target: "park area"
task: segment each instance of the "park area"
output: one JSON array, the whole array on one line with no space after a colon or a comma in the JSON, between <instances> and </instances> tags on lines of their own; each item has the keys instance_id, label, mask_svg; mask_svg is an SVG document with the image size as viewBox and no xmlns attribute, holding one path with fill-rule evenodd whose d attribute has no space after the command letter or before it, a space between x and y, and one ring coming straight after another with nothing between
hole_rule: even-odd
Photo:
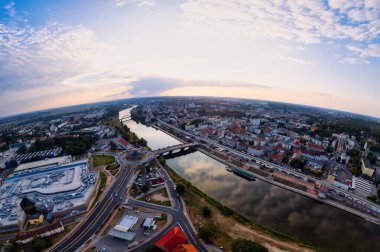
<instances>
[{"instance_id":1,"label":"park area","mask_svg":"<svg viewBox=\"0 0 380 252\"><path fill-rule=\"evenodd\" d=\"M94 155L96 156L92 156L93 166L94 167L100 166L102 165L106 165L110 164L115 163L115 158L113 156L103 155Z\"/></svg>"}]
</instances>

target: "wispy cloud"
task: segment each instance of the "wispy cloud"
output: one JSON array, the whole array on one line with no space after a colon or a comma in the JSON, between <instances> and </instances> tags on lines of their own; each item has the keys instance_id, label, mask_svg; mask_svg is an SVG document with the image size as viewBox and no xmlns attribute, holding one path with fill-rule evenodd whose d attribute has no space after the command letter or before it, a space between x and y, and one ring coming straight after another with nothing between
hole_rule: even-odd
<instances>
[{"instance_id":1,"label":"wispy cloud","mask_svg":"<svg viewBox=\"0 0 380 252\"><path fill-rule=\"evenodd\" d=\"M310 61L304 60L299 58L288 56L281 56L283 57L279 57L279 60L292 63L300 64L305 65L309 65L313 63Z\"/></svg>"},{"instance_id":2,"label":"wispy cloud","mask_svg":"<svg viewBox=\"0 0 380 252\"><path fill-rule=\"evenodd\" d=\"M332 97L332 95L327 93L321 92L314 92L311 94L321 97Z\"/></svg>"},{"instance_id":3,"label":"wispy cloud","mask_svg":"<svg viewBox=\"0 0 380 252\"><path fill-rule=\"evenodd\" d=\"M154 0L115 0L115 5L119 7L126 6L124 5L131 4L137 4L138 6L142 6L147 7L155 5L156 1Z\"/></svg>"},{"instance_id":4,"label":"wispy cloud","mask_svg":"<svg viewBox=\"0 0 380 252\"><path fill-rule=\"evenodd\" d=\"M33 107L52 99L52 97L59 96L64 97L72 88L63 89L62 83L66 79L88 71L93 71L98 60L98 55L106 50L104 45L98 42L94 33L89 29L79 25L74 26L70 26L54 22L49 22L44 25L37 28L29 25L22 16L19 16L15 10L8 14L11 21L7 24L0 24L0 81L1 85L0 102L0 114L9 113L11 108L15 113L20 105L24 106L23 110L30 110L29 104L33 104ZM5 8L12 9L14 5L12 4Z\"/></svg>"},{"instance_id":5,"label":"wispy cloud","mask_svg":"<svg viewBox=\"0 0 380 252\"><path fill-rule=\"evenodd\" d=\"M211 1L193 0L184 2L181 7L184 12L185 22L183 28L185 32L201 34L200 35L231 32L235 36L242 36L255 39L264 37L279 38L286 40L294 40L302 44L316 44L333 40L339 40L345 43L349 41L365 46L369 40L378 40L380 35L380 0L348 0L344 1L338 0L317 0L309 1L301 0L279 1L267 0L245 1L241 2L230 0L217 0ZM378 53L373 53L373 47L371 52L361 54L371 57L379 57Z\"/></svg>"}]
</instances>

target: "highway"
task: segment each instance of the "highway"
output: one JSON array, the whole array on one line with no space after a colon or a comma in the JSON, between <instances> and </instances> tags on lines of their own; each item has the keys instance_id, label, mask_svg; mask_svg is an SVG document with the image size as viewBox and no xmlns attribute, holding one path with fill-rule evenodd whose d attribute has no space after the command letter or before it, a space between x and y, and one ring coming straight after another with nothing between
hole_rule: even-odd
<instances>
[{"instance_id":1,"label":"highway","mask_svg":"<svg viewBox=\"0 0 380 252\"><path fill-rule=\"evenodd\" d=\"M106 193L106 194L102 196L98 203L83 222L79 223L74 232L70 233L67 237L51 249L50 251L54 252L69 251L74 251L82 246L101 226L106 220L111 213L114 208L123 202L125 195L124 195L128 185L128 182L132 179L133 175L132 169L128 171L126 166L125 161L121 160L121 165L122 169L120 173Z\"/></svg>"},{"instance_id":2,"label":"highway","mask_svg":"<svg viewBox=\"0 0 380 252\"><path fill-rule=\"evenodd\" d=\"M123 202L125 198L125 192L133 178L137 166L151 160L153 156L147 155L146 159L133 162L127 162L123 157L116 156L121 166L121 172L109 188L83 222L79 223L75 230L71 233L69 233L67 237L48 251L55 252L65 251L70 252L77 250L91 238L107 219L115 208ZM199 249L199 251L208 251L205 247L198 239L191 225L190 220L186 217L184 213L186 210L180 198L174 189L174 183L163 167L161 165L160 170L161 174L167 182L169 192L174 202L174 206L172 208L160 206L136 200L128 201L134 205L154 210L171 214L173 216L173 220L171 224L163 230L159 232L163 234L169 231L173 226L177 225L181 227L191 243ZM138 247L133 251L143 251L146 247L154 244L161 236L159 234L158 236L149 241L143 246ZM131 164L132 166L130 170L127 169L127 164Z\"/></svg>"}]
</instances>

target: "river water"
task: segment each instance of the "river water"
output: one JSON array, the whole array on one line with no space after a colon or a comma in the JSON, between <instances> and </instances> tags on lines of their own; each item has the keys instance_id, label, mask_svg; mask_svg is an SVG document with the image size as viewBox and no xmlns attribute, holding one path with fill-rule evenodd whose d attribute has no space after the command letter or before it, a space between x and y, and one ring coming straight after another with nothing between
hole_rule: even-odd
<instances>
[{"instance_id":1,"label":"river water","mask_svg":"<svg viewBox=\"0 0 380 252\"><path fill-rule=\"evenodd\" d=\"M365 252L380 251L380 226L376 225L361 218L338 209L318 202L306 197L259 180L250 182L227 171L225 165L199 152L168 160L167 163L179 174L207 194L251 219L256 223L281 232L289 236L307 243L333 251L356 251ZM145 138L148 142L148 146L154 149L161 148L181 143L168 135L153 128L138 124L132 121L127 121L128 127L140 137ZM120 114L127 114L130 110L124 110Z\"/></svg>"}]
</instances>

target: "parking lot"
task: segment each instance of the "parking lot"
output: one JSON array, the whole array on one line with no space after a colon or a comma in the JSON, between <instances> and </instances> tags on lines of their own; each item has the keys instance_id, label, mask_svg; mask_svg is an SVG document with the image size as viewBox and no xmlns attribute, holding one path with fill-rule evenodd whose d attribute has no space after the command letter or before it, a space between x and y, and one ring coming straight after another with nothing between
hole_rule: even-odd
<instances>
[{"instance_id":1,"label":"parking lot","mask_svg":"<svg viewBox=\"0 0 380 252\"><path fill-rule=\"evenodd\" d=\"M151 229L146 229L142 227L142 224L146 218L154 218L156 215L158 213L150 210L139 211L139 210L133 211L135 210L127 210L123 216L128 215L135 216L139 218L136 224L131 230L136 233L136 235L133 241L129 241L114 237L106 234L96 241L93 247L97 247L95 248L98 249L106 248L113 252L126 251L129 244L136 242L141 243L153 237L159 231L154 231ZM171 217L168 215L168 219L170 222Z\"/></svg>"}]
</instances>

